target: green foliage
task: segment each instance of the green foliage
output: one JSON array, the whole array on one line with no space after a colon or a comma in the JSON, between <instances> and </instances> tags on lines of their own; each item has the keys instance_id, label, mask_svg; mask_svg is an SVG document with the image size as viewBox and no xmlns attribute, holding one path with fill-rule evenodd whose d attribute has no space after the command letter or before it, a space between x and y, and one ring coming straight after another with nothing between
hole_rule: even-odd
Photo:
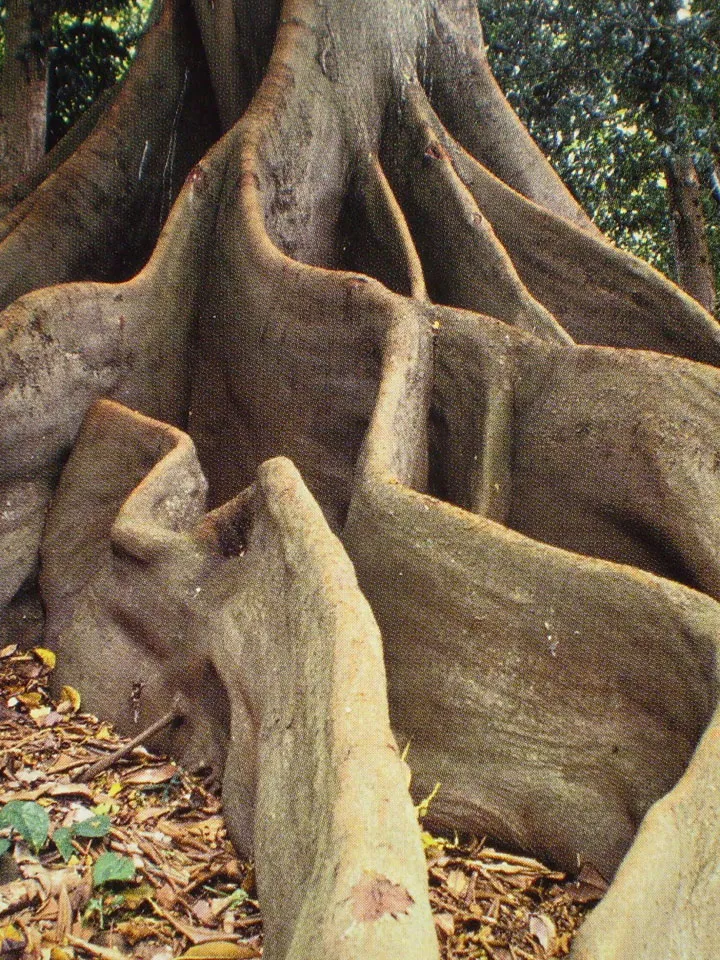
<instances>
[{"instance_id":1,"label":"green foliage","mask_svg":"<svg viewBox=\"0 0 720 960\"><path fill-rule=\"evenodd\" d=\"M72 833L70 829L63 827L59 827L53 831L52 839L57 849L66 863L70 860L74 853L74 849L72 841Z\"/></svg>"},{"instance_id":2,"label":"green foliage","mask_svg":"<svg viewBox=\"0 0 720 960\"><path fill-rule=\"evenodd\" d=\"M49 830L49 817L46 809L33 801L10 801L4 805L0 813L0 827L9 827L21 836L36 853L43 847L47 839Z\"/></svg>"},{"instance_id":3,"label":"green foliage","mask_svg":"<svg viewBox=\"0 0 720 960\"><path fill-rule=\"evenodd\" d=\"M48 147L52 146L102 93L124 75L135 52L135 47L147 20L150 0L66 0L61 10L54 18L52 42L49 51L49 94Z\"/></svg>"},{"instance_id":4,"label":"green foliage","mask_svg":"<svg viewBox=\"0 0 720 960\"><path fill-rule=\"evenodd\" d=\"M33 8L37 15L38 24L32 29L32 39L27 49L20 54L26 58L35 57L39 62L48 65L48 120L47 144L50 149L88 107L108 88L124 75L135 53L136 44L148 20L151 0L45 0L37 0ZM0 0L0 67L4 61L5 51L4 21L6 13L4 1Z\"/></svg>"},{"instance_id":5,"label":"green foliage","mask_svg":"<svg viewBox=\"0 0 720 960\"><path fill-rule=\"evenodd\" d=\"M671 265L668 211L663 168L673 153L690 153L706 186L704 199L711 245L720 269L720 238L719 207L710 193L713 164L720 156L718 117L720 101L720 7L712 0L697 0L689 7L672 0L512 0L499 5L493 0L478 0L492 66L509 99L565 181L601 227L619 243L668 272Z\"/></svg>"},{"instance_id":6,"label":"green foliage","mask_svg":"<svg viewBox=\"0 0 720 960\"><path fill-rule=\"evenodd\" d=\"M93 886L98 887L110 882L127 882L133 879L135 875L135 867L133 862L130 858L111 852L106 852L101 855L95 863L93 869Z\"/></svg>"},{"instance_id":7,"label":"green foliage","mask_svg":"<svg viewBox=\"0 0 720 960\"><path fill-rule=\"evenodd\" d=\"M72 827L71 830L73 836L85 838L98 838L106 836L109 832L112 824L110 818L104 814L98 814L86 820L75 823Z\"/></svg>"}]
</instances>

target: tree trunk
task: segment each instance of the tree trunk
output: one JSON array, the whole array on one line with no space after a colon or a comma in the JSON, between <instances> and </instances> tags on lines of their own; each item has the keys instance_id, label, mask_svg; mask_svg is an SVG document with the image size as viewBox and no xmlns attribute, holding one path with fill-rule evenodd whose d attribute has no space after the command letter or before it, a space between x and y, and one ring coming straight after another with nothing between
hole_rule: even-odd
<instances>
[{"instance_id":1,"label":"tree trunk","mask_svg":"<svg viewBox=\"0 0 720 960\"><path fill-rule=\"evenodd\" d=\"M702 209L700 182L693 160L688 156L673 156L666 165L666 176L676 272L679 284L711 313L715 310L716 295L713 263L708 244L704 215Z\"/></svg>"},{"instance_id":2,"label":"tree trunk","mask_svg":"<svg viewBox=\"0 0 720 960\"><path fill-rule=\"evenodd\" d=\"M718 458L720 328L698 303L653 269L603 240L532 143L491 78L472 0L288 0L283 4L169 1L108 111L0 223L0 289L6 306L0 329L0 587L8 636L39 592L46 615L44 643L60 648L56 681L80 687L90 708L129 729L150 724L181 696L187 722L165 736L168 750L222 774L224 807L235 844L255 854L268 958L437 958L421 844L397 743L409 742L415 792L443 783L431 811L437 825L489 835L573 869L586 860L617 881L579 939L577 957L712 957L718 888L706 869L718 852L717 662L720 631L720 476ZM175 201L145 267L128 278L129 268L153 243L170 198ZM707 880L704 899L686 892L699 874Z\"/></svg>"},{"instance_id":3,"label":"tree trunk","mask_svg":"<svg viewBox=\"0 0 720 960\"><path fill-rule=\"evenodd\" d=\"M47 117L47 62L43 45L49 22L48 13L40 11L40 5L33 0L6 0L5 56L0 77L0 184L12 183L29 174L40 161L45 153Z\"/></svg>"}]
</instances>

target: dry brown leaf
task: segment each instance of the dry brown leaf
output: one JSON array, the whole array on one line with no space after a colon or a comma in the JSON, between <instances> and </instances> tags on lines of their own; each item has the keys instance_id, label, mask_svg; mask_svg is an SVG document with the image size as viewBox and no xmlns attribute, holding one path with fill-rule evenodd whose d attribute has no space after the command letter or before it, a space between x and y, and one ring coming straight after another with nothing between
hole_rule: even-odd
<instances>
[{"instance_id":1,"label":"dry brown leaf","mask_svg":"<svg viewBox=\"0 0 720 960\"><path fill-rule=\"evenodd\" d=\"M4 646L0 652L0 659L4 659L13 656L16 652L18 648L18 644L11 644Z\"/></svg>"},{"instance_id":2,"label":"dry brown leaf","mask_svg":"<svg viewBox=\"0 0 720 960\"><path fill-rule=\"evenodd\" d=\"M33 880L22 879L12 881L2 886L0 890L0 914L16 913L40 899L42 894L42 889L39 883Z\"/></svg>"},{"instance_id":3,"label":"dry brown leaf","mask_svg":"<svg viewBox=\"0 0 720 960\"><path fill-rule=\"evenodd\" d=\"M446 878L445 885L449 892L458 899L463 899L467 893L470 883L470 879L464 871L456 869L449 872Z\"/></svg>"},{"instance_id":4,"label":"dry brown leaf","mask_svg":"<svg viewBox=\"0 0 720 960\"><path fill-rule=\"evenodd\" d=\"M25 706L29 708L37 708L42 706L43 700L42 694L38 692L30 692L28 693L22 693L17 695L17 700Z\"/></svg>"},{"instance_id":5,"label":"dry brown leaf","mask_svg":"<svg viewBox=\"0 0 720 960\"><path fill-rule=\"evenodd\" d=\"M406 889L400 885L394 883L388 878L380 874L366 871L361 879L356 883L351 892L351 906L353 915L356 920L364 922L370 922L375 921L388 914L396 918L400 915L407 914L414 903L414 899Z\"/></svg>"},{"instance_id":6,"label":"dry brown leaf","mask_svg":"<svg viewBox=\"0 0 720 960\"><path fill-rule=\"evenodd\" d=\"M242 943L235 943L227 941L217 941L191 947L176 960L248 960L262 955L254 945Z\"/></svg>"},{"instance_id":7,"label":"dry brown leaf","mask_svg":"<svg viewBox=\"0 0 720 960\"><path fill-rule=\"evenodd\" d=\"M192 914L196 917L197 920L205 926L214 926L216 921L216 916L213 911L210 903L207 899L201 898L194 903L191 909Z\"/></svg>"},{"instance_id":8,"label":"dry brown leaf","mask_svg":"<svg viewBox=\"0 0 720 960\"><path fill-rule=\"evenodd\" d=\"M531 935L535 937L545 951L549 951L554 948L557 932L555 924L551 918L545 913L539 913L531 915L529 922L529 931Z\"/></svg>"},{"instance_id":9,"label":"dry brown leaf","mask_svg":"<svg viewBox=\"0 0 720 960\"><path fill-rule=\"evenodd\" d=\"M151 767L153 766L144 767L136 771L131 772L123 776L123 784L127 786L154 785L166 782L172 778L178 771L177 765L170 763L160 766Z\"/></svg>"},{"instance_id":10,"label":"dry brown leaf","mask_svg":"<svg viewBox=\"0 0 720 960\"><path fill-rule=\"evenodd\" d=\"M157 891L156 898L157 903L166 910L172 909L178 901L179 897L173 887L168 884L165 884Z\"/></svg>"},{"instance_id":11,"label":"dry brown leaf","mask_svg":"<svg viewBox=\"0 0 720 960\"><path fill-rule=\"evenodd\" d=\"M53 946L50 951L50 960L72 960L73 954L67 950L57 946Z\"/></svg>"},{"instance_id":12,"label":"dry brown leaf","mask_svg":"<svg viewBox=\"0 0 720 960\"><path fill-rule=\"evenodd\" d=\"M576 881L570 888L574 900L578 903L591 903L600 900L608 889L608 882L591 863L584 863L581 868Z\"/></svg>"},{"instance_id":13,"label":"dry brown leaf","mask_svg":"<svg viewBox=\"0 0 720 960\"><path fill-rule=\"evenodd\" d=\"M57 941L62 944L66 939L72 928L73 917L73 913L67 888L67 884L64 880L61 884L57 899L58 905L58 914L55 929Z\"/></svg>"},{"instance_id":14,"label":"dry brown leaf","mask_svg":"<svg viewBox=\"0 0 720 960\"><path fill-rule=\"evenodd\" d=\"M25 950L27 943L27 939L25 933L20 927L13 923L10 923L0 928L0 957L5 958L19 957Z\"/></svg>"}]
</instances>

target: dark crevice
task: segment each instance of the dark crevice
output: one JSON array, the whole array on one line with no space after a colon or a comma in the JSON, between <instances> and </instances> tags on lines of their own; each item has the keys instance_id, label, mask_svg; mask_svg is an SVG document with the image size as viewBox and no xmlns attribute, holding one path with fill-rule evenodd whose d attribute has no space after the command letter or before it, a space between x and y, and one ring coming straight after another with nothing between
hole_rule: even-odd
<instances>
[{"instance_id":1,"label":"dark crevice","mask_svg":"<svg viewBox=\"0 0 720 960\"><path fill-rule=\"evenodd\" d=\"M380 229L380 225L373 222L368 214L366 194L359 185L353 185L348 191L340 216L339 241L339 269L366 274L376 279L394 292L404 296L412 296L411 282L400 250L387 229Z\"/></svg>"},{"instance_id":2,"label":"dark crevice","mask_svg":"<svg viewBox=\"0 0 720 960\"><path fill-rule=\"evenodd\" d=\"M449 427L445 414L436 404L432 404L429 410L428 421L428 491L430 495L447 502L453 502L451 498L448 472L451 468L451 461L449 447Z\"/></svg>"}]
</instances>

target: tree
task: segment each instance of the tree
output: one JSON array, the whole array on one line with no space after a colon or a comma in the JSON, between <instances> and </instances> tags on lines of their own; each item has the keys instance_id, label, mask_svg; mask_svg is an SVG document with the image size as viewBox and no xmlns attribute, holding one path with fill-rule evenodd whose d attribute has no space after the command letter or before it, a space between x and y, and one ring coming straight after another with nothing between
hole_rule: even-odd
<instances>
[{"instance_id":1,"label":"tree","mask_svg":"<svg viewBox=\"0 0 720 960\"><path fill-rule=\"evenodd\" d=\"M168 1L110 107L60 142L35 190L28 181L8 199L0 255L3 301L0 441L2 448L1 578L6 636L29 636L41 617L35 579L39 554L45 642L60 648L58 682L81 687L91 708L128 728L149 723L176 704L186 722L165 744L189 763L216 768L234 841L255 854L268 957L436 957L420 840L397 742L409 742L414 791L423 796L440 780L434 824L485 833L571 868L587 860L616 881L577 941L575 957L648 957L713 956L717 904L717 687L719 327L698 303L649 266L609 244L569 194L509 107L489 72L474 4L462 0L291 0L283 6L224 0L189 7Z\"/></svg>"},{"instance_id":2,"label":"tree","mask_svg":"<svg viewBox=\"0 0 720 960\"><path fill-rule=\"evenodd\" d=\"M3 65L0 74L0 182L17 179L28 173L39 161L45 150L47 98L47 75L44 40L49 30L51 8L42 0L8 0L5 6Z\"/></svg>"},{"instance_id":3,"label":"tree","mask_svg":"<svg viewBox=\"0 0 720 960\"><path fill-rule=\"evenodd\" d=\"M720 47L717 42L718 13L715 5L683 5L673 0L654 0L648 3L559 3L549 0L499 5L481 0L480 8L486 24L492 59L506 94L578 196L618 242L675 275L683 287L712 311L720 257L717 203L712 198L718 140L717 112Z\"/></svg>"},{"instance_id":4,"label":"tree","mask_svg":"<svg viewBox=\"0 0 720 960\"><path fill-rule=\"evenodd\" d=\"M67 0L63 2L47 0L11 0L0 5L3 17L2 42L0 49L0 183L11 184L32 173L45 154L89 106L124 73L134 50L144 18L143 4L134 0Z\"/></svg>"}]
</instances>

